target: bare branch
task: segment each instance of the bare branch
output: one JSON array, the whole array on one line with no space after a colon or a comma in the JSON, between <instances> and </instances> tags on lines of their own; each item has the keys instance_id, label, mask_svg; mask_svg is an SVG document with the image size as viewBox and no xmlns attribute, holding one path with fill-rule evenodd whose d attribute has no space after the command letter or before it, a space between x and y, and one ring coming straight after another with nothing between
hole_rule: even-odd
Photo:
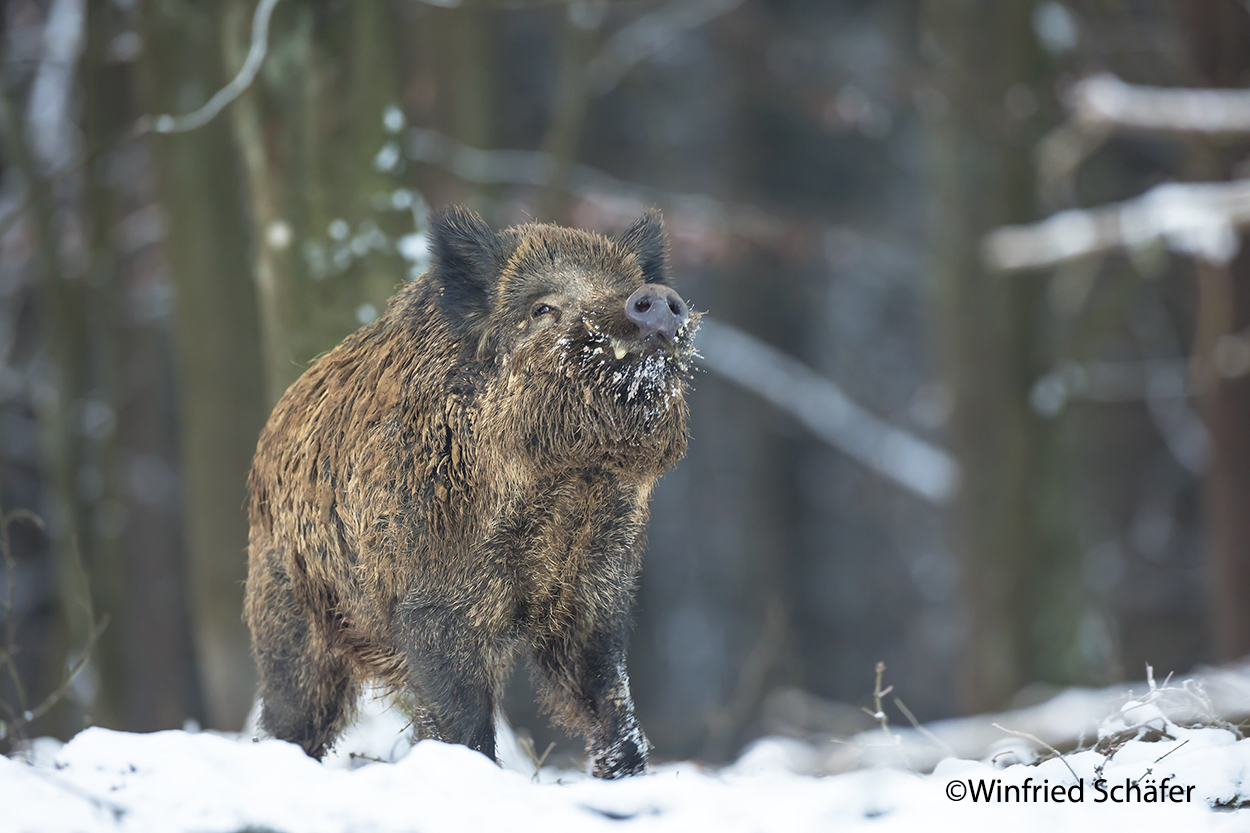
<instances>
[{"instance_id":1,"label":"bare branch","mask_svg":"<svg viewBox=\"0 0 1250 833\"><path fill-rule=\"evenodd\" d=\"M12 554L9 526L16 521L25 520L43 529L43 520L25 508L6 512L0 511L0 556L4 563L8 592L4 602L5 622L4 645L0 652L0 663L7 667L18 697L18 711L0 701L12 718L8 723L0 722L0 741L13 734L21 734L27 726L40 718L66 695L76 676L84 668L108 622L107 614L96 623L88 590L85 602L91 627L78 660L66 673L57 687L32 708L28 704L25 690L18 674L14 658L16 642L15 603L15 560ZM77 567L83 570L75 547L74 554Z\"/></svg>"},{"instance_id":2,"label":"bare branch","mask_svg":"<svg viewBox=\"0 0 1250 833\"><path fill-rule=\"evenodd\" d=\"M950 453L902 429L887 424L848 397L836 384L779 350L731 326L703 316L698 337L704 367L753 392L796 417L817 436L849 456L931 502L943 505L955 496L960 478L960 465Z\"/></svg>"},{"instance_id":3,"label":"bare branch","mask_svg":"<svg viewBox=\"0 0 1250 833\"><path fill-rule=\"evenodd\" d=\"M1072 118L1079 126L1096 131L1139 132L1157 134L1237 135L1250 133L1250 91L1238 89L1161 88L1129 84L1110 74L1099 74L1081 80L1070 90Z\"/></svg>"},{"instance_id":4,"label":"bare branch","mask_svg":"<svg viewBox=\"0 0 1250 833\"><path fill-rule=\"evenodd\" d=\"M874 709L861 708L863 712L876 721L885 735L892 743L896 742L894 736L891 732L888 725L888 718L884 711L883 704L883 698L894 690L892 685L882 690L883 677L886 667L883 661L878 661L875 666L875 682L873 694L874 702Z\"/></svg>"},{"instance_id":5,"label":"bare branch","mask_svg":"<svg viewBox=\"0 0 1250 833\"><path fill-rule=\"evenodd\" d=\"M93 625L83 646L82 651L74 664L69 668L56 688L52 691L37 705L22 715L22 720L9 728L21 730L25 726L37 720L67 695L74 680L87 664L100 637L109 623L109 618L106 613Z\"/></svg>"},{"instance_id":6,"label":"bare branch","mask_svg":"<svg viewBox=\"0 0 1250 833\"><path fill-rule=\"evenodd\" d=\"M992 726L1008 734L1035 742L1049 751L1062 762L1072 775L1075 780L1079 782L1081 780L1075 771L1060 752L1053 746L1035 735L1027 732L1018 731L1006 728L995 721Z\"/></svg>"},{"instance_id":7,"label":"bare branch","mask_svg":"<svg viewBox=\"0 0 1250 833\"><path fill-rule=\"evenodd\" d=\"M1170 183L1157 186L1136 199L1097 208L1066 210L1036 224L998 228L983 240L982 258L990 269L1006 271L1048 267L1067 261L1122 249L1137 250L1160 242L1173 250L1216 263L1227 263L1238 252L1237 228L1250 224L1250 180L1238 180L1226 183Z\"/></svg>"},{"instance_id":8,"label":"bare branch","mask_svg":"<svg viewBox=\"0 0 1250 833\"><path fill-rule=\"evenodd\" d=\"M600 52L586 64L585 73L588 86L596 95L603 95L618 85L628 71L644 60L662 51L684 33L696 29L741 5L745 0L676 0L669 4L640 18L622 29L609 39Z\"/></svg>"},{"instance_id":9,"label":"bare branch","mask_svg":"<svg viewBox=\"0 0 1250 833\"><path fill-rule=\"evenodd\" d=\"M267 50L267 40L269 24L272 13L279 0L260 0L253 16L251 43L246 59L234 79L216 93L200 108L188 114L177 116L167 114L141 118L136 128L141 132L148 130L166 134L187 132L198 128L208 123L225 107L239 97L253 82L264 60Z\"/></svg>"},{"instance_id":10,"label":"bare branch","mask_svg":"<svg viewBox=\"0 0 1250 833\"><path fill-rule=\"evenodd\" d=\"M414 127L409 130L406 152L409 159L439 166L463 181L479 184L505 184L539 186L558 184L573 194L586 198L609 197L635 203L640 207L660 202L680 212L704 218L747 239L763 242L785 237L790 225L755 206L731 203L708 195L664 191L645 185L621 180L590 166L563 160L548 152L516 149L484 150L460 142L436 130ZM564 176L557 181L557 174L564 165Z\"/></svg>"},{"instance_id":11,"label":"bare branch","mask_svg":"<svg viewBox=\"0 0 1250 833\"><path fill-rule=\"evenodd\" d=\"M915 730L930 740L949 757L957 757L955 750L933 732L918 721L914 714L897 695L893 700L896 706L907 718Z\"/></svg>"},{"instance_id":12,"label":"bare branch","mask_svg":"<svg viewBox=\"0 0 1250 833\"><path fill-rule=\"evenodd\" d=\"M0 650L0 664L7 669L17 697L17 707L24 715L28 708L27 696L18 671L15 659L16 643L16 561L12 553L10 527L13 522L20 520L28 520L43 529L42 520L32 513L22 509L6 512L0 506L0 556L5 570L6 592L3 604L4 622L4 635L3 646ZM0 739L7 735L7 726L0 734Z\"/></svg>"}]
</instances>

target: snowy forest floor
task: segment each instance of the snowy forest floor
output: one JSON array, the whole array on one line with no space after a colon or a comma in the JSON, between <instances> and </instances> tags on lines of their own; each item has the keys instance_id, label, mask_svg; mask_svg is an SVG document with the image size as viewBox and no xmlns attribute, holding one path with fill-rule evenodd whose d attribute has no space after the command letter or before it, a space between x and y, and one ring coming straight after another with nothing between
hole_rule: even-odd
<instances>
[{"instance_id":1,"label":"snowy forest floor","mask_svg":"<svg viewBox=\"0 0 1250 833\"><path fill-rule=\"evenodd\" d=\"M716 769L692 763L660 763L645 776L604 783L579 772L536 767L505 726L500 739L501 767L465 748L427 741L412 746L405 738L403 717L376 698L364 701L361 718L322 765L286 742L210 732L180 731L134 734L90 727L65 744L40 738L0 763L0 829L7 833L115 831L327 833L341 831L650 831L1061 830L1104 833L1110 823L1200 831L1245 830L1249 827L1250 740L1223 717L1249 707L1250 675L1240 668L1197 684L1141 684L1137 693L1069 691L1041 706L1001 715L935 723L921 729L879 730L836 743L775 738L758 741L732 765ZM984 746L987 727L1000 739Z\"/></svg>"}]
</instances>

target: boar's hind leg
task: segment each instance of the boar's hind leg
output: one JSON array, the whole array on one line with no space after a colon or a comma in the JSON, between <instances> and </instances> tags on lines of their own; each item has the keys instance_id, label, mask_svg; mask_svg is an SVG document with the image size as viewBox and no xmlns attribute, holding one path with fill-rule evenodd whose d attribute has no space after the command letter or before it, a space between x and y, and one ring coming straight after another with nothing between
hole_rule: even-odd
<instances>
[{"instance_id":1,"label":"boar's hind leg","mask_svg":"<svg viewBox=\"0 0 1250 833\"><path fill-rule=\"evenodd\" d=\"M273 737L299 744L312 758L321 759L341 731L355 703L358 686L349 664L337 651L331 650L297 605L284 574L280 574L265 582L256 582L249 578L247 610L260 677L260 693L262 700L261 726Z\"/></svg>"},{"instance_id":2,"label":"boar's hind leg","mask_svg":"<svg viewBox=\"0 0 1250 833\"><path fill-rule=\"evenodd\" d=\"M646 740L636 719L625 668L625 639L606 629L583 638L552 636L538 642L534 655L541 673L540 688L546 707L551 710L560 724L585 735L595 777L611 779L644 772L647 764Z\"/></svg>"},{"instance_id":3,"label":"boar's hind leg","mask_svg":"<svg viewBox=\"0 0 1250 833\"><path fill-rule=\"evenodd\" d=\"M408 661L410 678L423 707L428 711L435 739L465 745L496 761L494 716L499 686L499 658L492 656L492 641L459 612L436 606L421 606L409 609L404 615L409 646Z\"/></svg>"}]
</instances>

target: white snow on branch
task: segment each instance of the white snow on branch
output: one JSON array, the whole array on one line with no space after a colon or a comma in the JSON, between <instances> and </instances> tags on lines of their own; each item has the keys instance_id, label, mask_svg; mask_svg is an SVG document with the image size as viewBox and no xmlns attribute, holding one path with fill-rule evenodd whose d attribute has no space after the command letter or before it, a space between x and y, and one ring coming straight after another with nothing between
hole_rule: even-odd
<instances>
[{"instance_id":1,"label":"white snow on branch","mask_svg":"<svg viewBox=\"0 0 1250 833\"><path fill-rule=\"evenodd\" d=\"M1099 74L1080 80L1069 92L1073 120L1082 127L1115 131L1217 135L1250 133L1250 91L1239 89L1205 89L1149 87L1129 84L1110 74Z\"/></svg>"},{"instance_id":2,"label":"white snow on branch","mask_svg":"<svg viewBox=\"0 0 1250 833\"><path fill-rule=\"evenodd\" d=\"M267 40L269 24L272 13L279 0L260 0L254 12L250 45L248 53L242 66L234 78L210 98L202 107L188 114L177 116L166 114L146 118L140 121L140 129L147 127L158 133L178 133L191 131L208 123L225 107L236 99L251 85L262 65L267 51Z\"/></svg>"},{"instance_id":3,"label":"white snow on branch","mask_svg":"<svg viewBox=\"0 0 1250 833\"><path fill-rule=\"evenodd\" d=\"M1168 183L1154 187L1136 199L1097 208L1065 210L1037 224L1002 227L988 234L983 243L983 257L989 268L1006 271L1052 266L1065 261L1121 249L1137 250L1160 241L1175 251L1220 264L1229 262L1238 252L1237 228L1250 224L1250 179L1223 183Z\"/></svg>"},{"instance_id":4,"label":"white snow on branch","mask_svg":"<svg viewBox=\"0 0 1250 833\"><path fill-rule=\"evenodd\" d=\"M758 395L795 417L817 436L854 459L936 505L949 502L956 493L960 477L960 465L950 453L906 431L884 422L846 395L841 388L796 359L734 327L703 316L698 337L702 366Z\"/></svg>"}]
</instances>

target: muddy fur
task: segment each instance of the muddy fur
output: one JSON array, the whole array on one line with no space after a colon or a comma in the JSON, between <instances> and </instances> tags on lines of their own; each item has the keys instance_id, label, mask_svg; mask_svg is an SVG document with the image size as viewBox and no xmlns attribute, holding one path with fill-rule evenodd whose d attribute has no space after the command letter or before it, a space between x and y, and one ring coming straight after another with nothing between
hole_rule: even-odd
<instances>
[{"instance_id":1,"label":"muddy fur","mask_svg":"<svg viewBox=\"0 0 1250 833\"><path fill-rule=\"evenodd\" d=\"M541 700L558 724L585 737L595 775L611 777L644 771L647 745L635 718L624 662L632 599L645 537L649 496L656 479L683 456L687 439L686 390L695 319L681 328L671 349L650 350L625 313L625 300L645 284L667 285L665 229L654 211L614 238L537 223L494 233L474 213L453 207L431 217L432 269L397 293L380 319L360 329L312 366L283 396L262 432L249 480L249 570L245 611L260 671L263 728L320 758L343 729L363 681L376 679L419 705L425 734L494 755L494 714L510 664L520 652L533 658Z\"/></svg>"}]
</instances>

